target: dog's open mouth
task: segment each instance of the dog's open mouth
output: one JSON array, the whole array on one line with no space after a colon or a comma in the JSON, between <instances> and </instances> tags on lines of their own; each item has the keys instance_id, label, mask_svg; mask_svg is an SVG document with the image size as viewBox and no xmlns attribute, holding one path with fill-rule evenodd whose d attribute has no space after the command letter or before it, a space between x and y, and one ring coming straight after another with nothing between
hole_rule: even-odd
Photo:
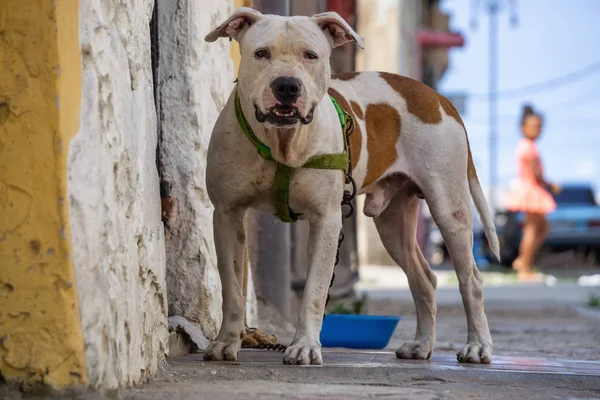
<instances>
[{"instance_id":1,"label":"dog's open mouth","mask_svg":"<svg viewBox=\"0 0 600 400\"><path fill-rule=\"evenodd\" d=\"M302 116L298 109L296 107L287 105L278 104L268 109L270 110L266 113L261 112L258 106L255 105L255 115L258 122L263 123L266 121L274 125L281 126L286 126L293 125L299 122L303 124L309 124L313 118L314 106L306 116Z\"/></svg>"}]
</instances>

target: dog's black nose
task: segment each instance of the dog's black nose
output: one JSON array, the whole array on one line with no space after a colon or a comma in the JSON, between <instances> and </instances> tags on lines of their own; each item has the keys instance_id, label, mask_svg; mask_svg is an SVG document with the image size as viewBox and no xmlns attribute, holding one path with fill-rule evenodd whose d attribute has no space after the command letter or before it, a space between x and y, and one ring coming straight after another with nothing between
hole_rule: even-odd
<instances>
[{"instance_id":1,"label":"dog's black nose","mask_svg":"<svg viewBox=\"0 0 600 400\"><path fill-rule=\"evenodd\" d=\"M271 88L276 99L280 102L285 105L292 105L297 99L300 95L300 82L298 79L291 77L277 77L271 84Z\"/></svg>"}]
</instances>

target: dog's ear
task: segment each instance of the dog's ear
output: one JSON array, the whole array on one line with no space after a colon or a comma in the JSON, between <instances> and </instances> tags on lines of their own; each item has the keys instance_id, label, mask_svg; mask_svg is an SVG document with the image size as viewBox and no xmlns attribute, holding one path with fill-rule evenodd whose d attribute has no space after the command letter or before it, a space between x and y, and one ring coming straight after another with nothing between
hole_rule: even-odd
<instances>
[{"instance_id":1,"label":"dog's ear","mask_svg":"<svg viewBox=\"0 0 600 400\"><path fill-rule=\"evenodd\" d=\"M326 35L330 36L332 40L332 47L336 47L353 40L361 49L364 49L364 39L353 30L350 26L340 15L335 12L327 12L325 13L317 14L312 17L323 31L324 31Z\"/></svg>"},{"instance_id":2,"label":"dog's ear","mask_svg":"<svg viewBox=\"0 0 600 400\"><path fill-rule=\"evenodd\" d=\"M263 16L259 11L245 7L241 7L234 12L229 18L206 36L204 41L213 42L222 37L227 37L239 41L243 32Z\"/></svg>"}]
</instances>

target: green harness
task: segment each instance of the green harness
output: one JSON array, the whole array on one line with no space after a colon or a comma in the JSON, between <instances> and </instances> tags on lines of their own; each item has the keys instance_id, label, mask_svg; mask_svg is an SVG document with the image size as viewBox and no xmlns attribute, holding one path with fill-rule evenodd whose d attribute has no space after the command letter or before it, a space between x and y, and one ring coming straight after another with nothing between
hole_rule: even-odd
<instances>
[{"instance_id":1,"label":"green harness","mask_svg":"<svg viewBox=\"0 0 600 400\"><path fill-rule=\"evenodd\" d=\"M235 99L235 109L236 117L241 128L248 138L257 149L259 154L263 159L275 162L277 166L274 179L274 202L278 218L284 222L296 222L300 214L294 213L289 206L289 190L291 179L298 168L291 167L287 165L280 163L273 158L271 149L263 143L256 137L243 113L236 88ZM352 117L343 110L332 96L329 96L338 114L344 137L344 152L342 153L317 155L312 157L304 164L300 168L305 168L335 170L342 170L347 175L350 163L348 152L348 145L346 132L347 126L346 127L347 120Z\"/></svg>"}]
</instances>

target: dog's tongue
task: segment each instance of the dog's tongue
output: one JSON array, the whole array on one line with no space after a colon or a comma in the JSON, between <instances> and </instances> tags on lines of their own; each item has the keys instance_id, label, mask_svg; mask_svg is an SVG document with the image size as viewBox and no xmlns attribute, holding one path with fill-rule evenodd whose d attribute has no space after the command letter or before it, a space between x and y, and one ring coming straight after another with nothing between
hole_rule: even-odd
<instances>
[{"instance_id":1,"label":"dog's tongue","mask_svg":"<svg viewBox=\"0 0 600 400\"><path fill-rule=\"evenodd\" d=\"M295 114L295 110L292 106L286 105L277 105L273 110L272 112L277 116L284 117L293 117Z\"/></svg>"},{"instance_id":2,"label":"dog's tongue","mask_svg":"<svg viewBox=\"0 0 600 400\"><path fill-rule=\"evenodd\" d=\"M293 111L293 107L288 105L278 105L277 104L276 109L282 113L289 113Z\"/></svg>"}]
</instances>

